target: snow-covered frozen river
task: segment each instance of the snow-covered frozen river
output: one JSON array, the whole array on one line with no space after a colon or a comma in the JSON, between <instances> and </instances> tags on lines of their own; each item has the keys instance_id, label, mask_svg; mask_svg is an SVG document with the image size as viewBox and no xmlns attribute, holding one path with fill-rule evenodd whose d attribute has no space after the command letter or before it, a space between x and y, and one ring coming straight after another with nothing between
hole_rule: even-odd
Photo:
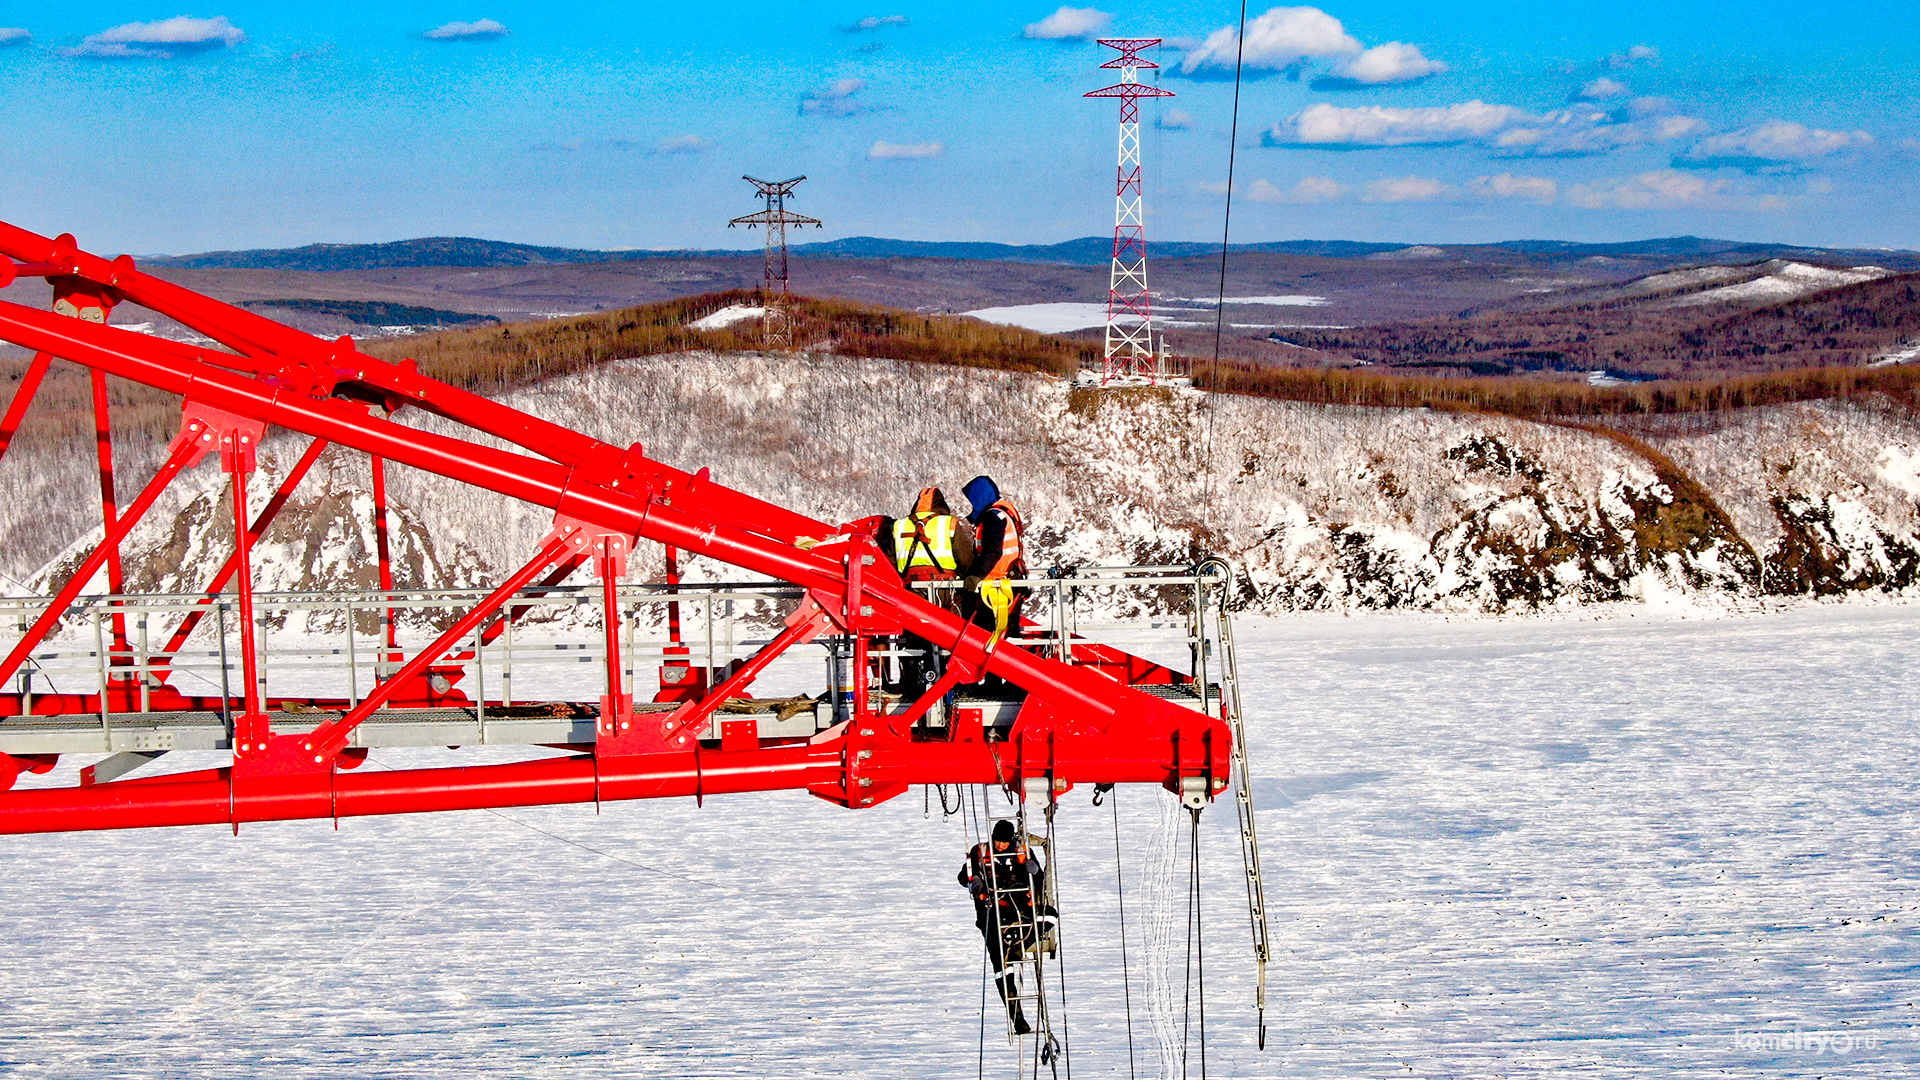
<instances>
[{"instance_id":1,"label":"snow-covered frozen river","mask_svg":"<svg viewBox=\"0 0 1920 1080\"><path fill-rule=\"evenodd\" d=\"M1240 628L1274 944L1268 1050L1253 1049L1250 958L1230 805L1203 821L1209 1076L1913 1075L1920 1071L1920 735L1913 724L1920 606L1882 604L1710 619L1622 613L1596 621L1313 616ZM144 1077L963 1076L980 1068L981 951L966 895L954 882L965 834L915 793L869 812L847 812L798 794L551 809L245 827L0 839L7 946L0 960L0 1075ZM1114 904L1113 819L1076 790L1059 813L1073 1075L1129 1075ZM1147 1023L1147 862L1161 797L1133 788L1121 793L1138 1075L1154 1076L1160 1060ZM985 1073L1013 1075L1005 1037L988 1030ZM443 751L388 755L393 765L451 758Z\"/></svg>"}]
</instances>

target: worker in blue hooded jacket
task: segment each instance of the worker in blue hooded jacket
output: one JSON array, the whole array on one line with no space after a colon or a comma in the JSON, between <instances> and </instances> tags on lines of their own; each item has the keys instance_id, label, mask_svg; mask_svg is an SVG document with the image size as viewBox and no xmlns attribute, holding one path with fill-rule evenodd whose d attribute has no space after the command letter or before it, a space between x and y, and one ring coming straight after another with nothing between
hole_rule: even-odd
<instances>
[{"instance_id":1,"label":"worker in blue hooded jacket","mask_svg":"<svg viewBox=\"0 0 1920 1080\"><path fill-rule=\"evenodd\" d=\"M971 508L967 519L975 528L973 563L965 580L966 588L962 595L962 614L974 623L993 630L993 644L1019 629L1020 609L1031 590L1010 585L1008 581L1027 578L1028 571L1024 556L1024 524L1017 509L1003 496L994 480L983 474L968 482L961 492Z\"/></svg>"}]
</instances>

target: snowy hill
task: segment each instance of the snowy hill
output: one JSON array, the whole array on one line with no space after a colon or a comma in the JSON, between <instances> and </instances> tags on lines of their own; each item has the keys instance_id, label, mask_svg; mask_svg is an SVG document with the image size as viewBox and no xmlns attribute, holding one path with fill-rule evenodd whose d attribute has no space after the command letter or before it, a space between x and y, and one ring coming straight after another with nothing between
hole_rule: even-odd
<instances>
[{"instance_id":1,"label":"snowy hill","mask_svg":"<svg viewBox=\"0 0 1920 1080\"><path fill-rule=\"evenodd\" d=\"M1156 390L1084 391L1044 376L826 356L681 354L615 362L509 393L508 403L615 443L642 441L652 456L832 522L903 509L923 482L956 490L972 474L991 472L1028 515L1036 565L1186 562L1202 551L1223 554L1247 570L1247 603L1256 610L1388 608L1500 611L1677 597L1699 600L1909 589L1920 573L1920 432L1910 420L1852 405L1821 403L1749 411L1648 436L1645 444L1595 431L1490 416L1314 405ZM472 585L521 563L550 524L550 514L396 466L391 475L399 585ZM365 459L337 450L324 457L262 548L260 585L272 589L366 586L373 581ZM137 534L128 576L133 588L191 589L212 575L231 548L220 476L205 463ZM7 495L50 506L40 523L12 522L8 550L42 545L33 565L4 569L45 590L84 552L86 461L42 456L41 467L6 470ZM260 506L300 449L297 439L270 440L250 498ZM705 577L729 576L727 568L695 567ZM434 427L433 417L402 414L407 422ZM643 549L642 573L659 566ZM122 459L154 456L132 446Z\"/></svg>"},{"instance_id":2,"label":"snowy hill","mask_svg":"<svg viewBox=\"0 0 1920 1080\"><path fill-rule=\"evenodd\" d=\"M1683 307L1730 303L1776 303L1823 290L1865 282L1888 276L1890 272L1880 267L1864 265L1838 269L1776 259L1757 267L1762 272L1745 280L1690 293L1668 302L1670 306ZM1635 284L1643 286L1660 279L1683 279L1691 273L1702 283L1713 280L1709 271L1737 271L1737 267L1706 267L1696 270L1657 275Z\"/></svg>"}]
</instances>

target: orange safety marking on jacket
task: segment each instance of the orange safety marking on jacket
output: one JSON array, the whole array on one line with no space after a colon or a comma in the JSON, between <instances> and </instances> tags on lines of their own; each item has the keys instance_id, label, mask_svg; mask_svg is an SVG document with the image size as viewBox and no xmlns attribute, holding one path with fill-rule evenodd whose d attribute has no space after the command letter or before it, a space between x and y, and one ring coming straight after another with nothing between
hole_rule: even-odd
<instances>
[{"instance_id":1,"label":"orange safety marking on jacket","mask_svg":"<svg viewBox=\"0 0 1920 1080\"><path fill-rule=\"evenodd\" d=\"M1007 528L1003 529L1000 556L993 566L982 576L983 580L1007 578L1014 564L1021 561L1023 556L1022 534L1024 527L1017 510L1003 498L989 506L988 513L999 511L1008 519Z\"/></svg>"}]
</instances>

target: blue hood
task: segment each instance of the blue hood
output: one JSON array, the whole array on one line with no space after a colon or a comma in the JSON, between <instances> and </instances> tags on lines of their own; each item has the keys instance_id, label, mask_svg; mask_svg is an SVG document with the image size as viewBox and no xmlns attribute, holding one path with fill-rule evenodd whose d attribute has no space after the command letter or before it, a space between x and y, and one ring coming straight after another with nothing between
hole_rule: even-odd
<instances>
[{"instance_id":1,"label":"blue hood","mask_svg":"<svg viewBox=\"0 0 1920 1080\"><path fill-rule=\"evenodd\" d=\"M969 521L974 524L979 524L987 509L1000 498L1000 492L994 481L988 476L982 475L974 478L963 487L962 494L970 506Z\"/></svg>"}]
</instances>

